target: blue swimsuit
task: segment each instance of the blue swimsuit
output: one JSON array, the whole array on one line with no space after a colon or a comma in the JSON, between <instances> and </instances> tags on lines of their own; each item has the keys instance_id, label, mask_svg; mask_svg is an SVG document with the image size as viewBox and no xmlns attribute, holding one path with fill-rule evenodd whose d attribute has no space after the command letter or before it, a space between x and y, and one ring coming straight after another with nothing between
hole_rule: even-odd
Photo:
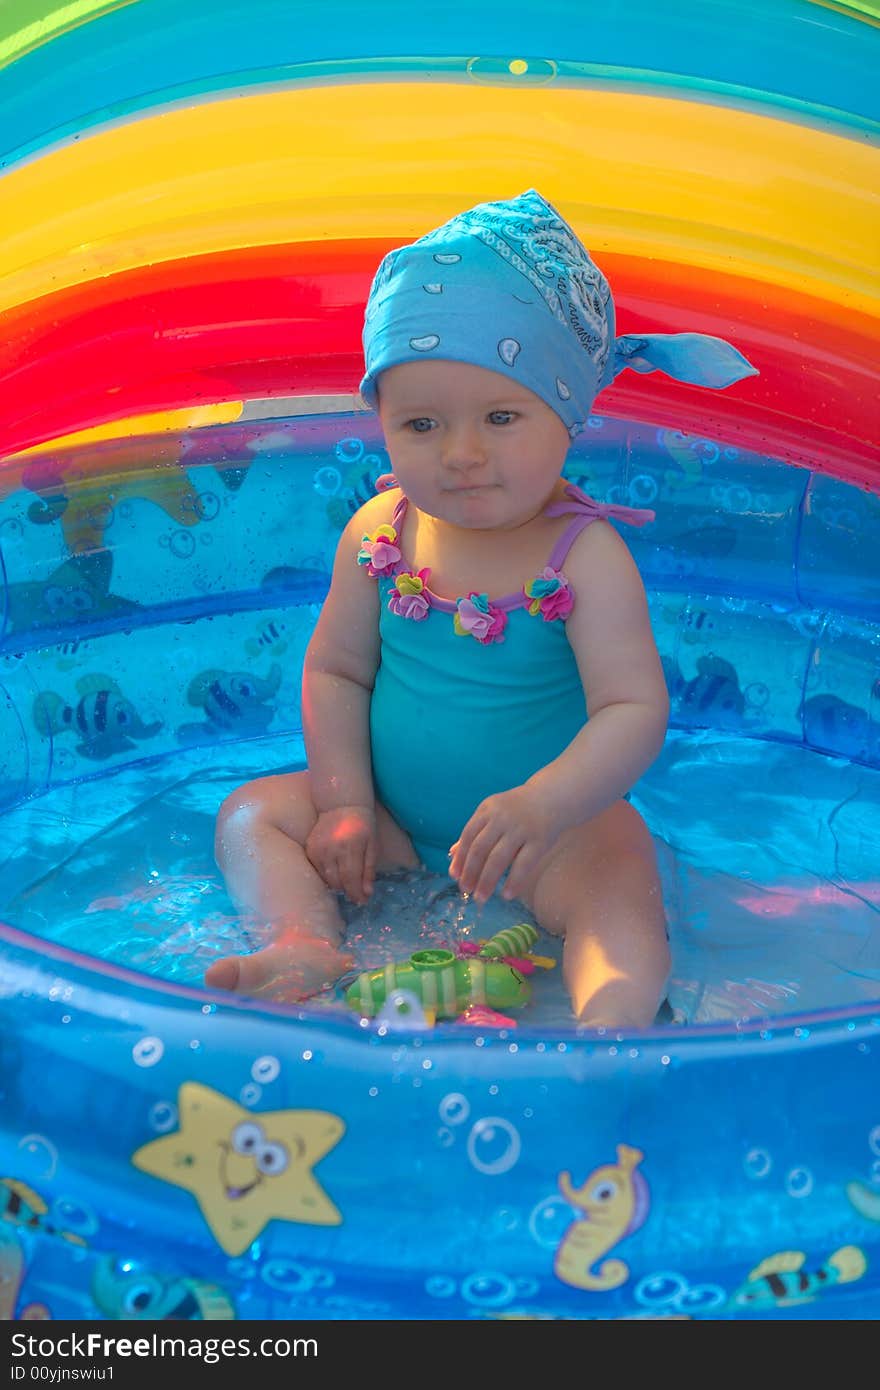
<instances>
[{"instance_id":1,"label":"blue swimsuit","mask_svg":"<svg viewBox=\"0 0 880 1390\"><path fill-rule=\"evenodd\" d=\"M654 514L599 503L569 484L564 499L548 506L545 516L573 513L573 519L556 542L545 569L516 593L496 600L475 593L454 602L433 594L427 586L428 571L414 572L396 546L408 503L401 495L390 522L364 538L357 558L378 581L381 595L380 631L381 653L370 708L370 731L374 779L378 798L411 838L417 854L428 869L443 873L448 871L448 850L478 805L487 796L517 787L563 752L588 719L582 681L564 626L575 599L561 568L575 537L594 520L611 516L640 525Z\"/></svg>"}]
</instances>

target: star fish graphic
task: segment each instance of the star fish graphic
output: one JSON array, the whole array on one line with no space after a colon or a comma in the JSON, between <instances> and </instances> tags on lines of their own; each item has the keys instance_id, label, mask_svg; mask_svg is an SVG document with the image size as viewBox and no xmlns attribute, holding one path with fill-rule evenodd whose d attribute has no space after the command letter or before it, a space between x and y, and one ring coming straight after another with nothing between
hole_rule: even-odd
<instances>
[{"instance_id":1,"label":"star fish graphic","mask_svg":"<svg viewBox=\"0 0 880 1390\"><path fill-rule=\"evenodd\" d=\"M343 1121L331 1112L312 1110L286 1110L258 1113L247 1110L221 1093L198 1083L184 1082L178 1090L179 1130L143 1145L131 1156L134 1167L193 1194L219 1246L230 1256L241 1255L272 1219L316 1225L341 1224L342 1215L312 1174L313 1167L340 1140L345 1128Z\"/></svg>"}]
</instances>

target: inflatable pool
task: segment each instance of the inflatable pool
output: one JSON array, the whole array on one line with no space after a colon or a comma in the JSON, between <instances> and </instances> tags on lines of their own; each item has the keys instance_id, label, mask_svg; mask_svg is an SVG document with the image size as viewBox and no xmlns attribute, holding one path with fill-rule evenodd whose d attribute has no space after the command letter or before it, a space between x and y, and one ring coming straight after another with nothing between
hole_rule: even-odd
<instances>
[{"instance_id":1,"label":"inflatable pool","mask_svg":"<svg viewBox=\"0 0 880 1390\"><path fill-rule=\"evenodd\" d=\"M828 0L627 2L448 3L427 22L410 5L219 0L11 0L0 19L0 549L3 615L0 646L0 1318L100 1320L583 1318L867 1318L880 1308L880 458L877 447L878 6ZM622 331L695 329L732 339L762 373L720 394L653 376L613 385L568 457L567 474L599 499L655 507L656 523L627 537L645 579L674 707L665 753L632 793L660 849L672 938L671 1019L636 1037L577 1031L554 968L538 969L510 996L508 1025L429 1017L404 971L376 997L351 981L297 1009L207 992L200 982L210 959L254 944L253 927L235 916L211 857L213 816L227 791L252 775L303 765L297 682L340 530L388 465L376 420L356 402L363 300L380 256L463 207L536 186L573 222L613 284ZM473 910L444 878L392 875L348 925L360 972L452 960L467 985L487 968L478 943L518 923L510 906ZM556 944L513 933L504 961L531 947L552 968Z\"/></svg>"}]
</instances>

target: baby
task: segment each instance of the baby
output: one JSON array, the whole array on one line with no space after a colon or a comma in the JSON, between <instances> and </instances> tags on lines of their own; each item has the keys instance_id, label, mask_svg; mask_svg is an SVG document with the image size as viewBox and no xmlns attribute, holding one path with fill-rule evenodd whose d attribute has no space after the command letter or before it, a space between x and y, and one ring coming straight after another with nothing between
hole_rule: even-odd
<instances>
[{"instance_id":1,"label":"baby","mask_svg":"<svg viewBox=\"0 0 880 1390\"><path fill-rule=\"evenodd\" d=\"M378 411L393 471L341 533L329 592L306 654L301 698L308 770L254 780L227 797L218 816L216 856L237 905L271 924L272 942L250 956L224 958L208 968L206 984L276 999L301 1000L350 969L337 895L365 904L380 870L420 866L447 873L480 904L494 894L521 901L545 930L564 937L563 971L575 1018L586 1025L638 1030L652 1023L663 996L670 958L652 836L625 795L660 753L667 725L668 698L641 580L628 548L606 518L642 525L654 513L600 504L561 478L568 447L590 414L595 395L624 367L663 370L681 379L721 388L755 371L729 343L697 334L614 337L614 308L608 284L570 227L534 189L508 201L480 205L384 258L372 286L365 315L363 396Z\"/></svg>"}]
</instances>

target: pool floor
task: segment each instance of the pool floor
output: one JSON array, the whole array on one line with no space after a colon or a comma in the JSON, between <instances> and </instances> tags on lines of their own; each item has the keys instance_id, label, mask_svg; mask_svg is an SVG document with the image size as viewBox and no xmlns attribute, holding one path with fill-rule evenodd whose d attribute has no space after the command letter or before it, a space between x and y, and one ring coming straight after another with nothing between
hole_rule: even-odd
<instances>
[{"instance_id":1,"label":"pool floor","mask_svg":"<svg viewBox=\"0 0 880 1390\"><path fill-rule=\"evenodd\" d=\"M789 745L703 731L670 731L663 754L632 795L656 837L674 957L668 993L676 1023L713 1023L852 1005L880 999L880 772ZM184 750L175 758L119 770L99 779L55 789L0 816L4 850L0 915L16 927L98 957L168 980L200 985L206 966L220 954L253 949L259 934L236 915L213 861L211 850L215 812L229 790L252 777L303 764L302 744L290 736ZM450 880L426 873L399 873L382 879L366 909L346 908L348 944L360 969L405 959L414 949L485 937L523 917L523 908L493 900L481 910L464 900ZM532 976L532 1001L520 1016L523 1026L566 1031L573 1025L558 967ZM310 1009L345 1009L340 987L311 1001ZM559 960L559 942L543 936L538 951Z\"/></svg>"}]
</instances>

